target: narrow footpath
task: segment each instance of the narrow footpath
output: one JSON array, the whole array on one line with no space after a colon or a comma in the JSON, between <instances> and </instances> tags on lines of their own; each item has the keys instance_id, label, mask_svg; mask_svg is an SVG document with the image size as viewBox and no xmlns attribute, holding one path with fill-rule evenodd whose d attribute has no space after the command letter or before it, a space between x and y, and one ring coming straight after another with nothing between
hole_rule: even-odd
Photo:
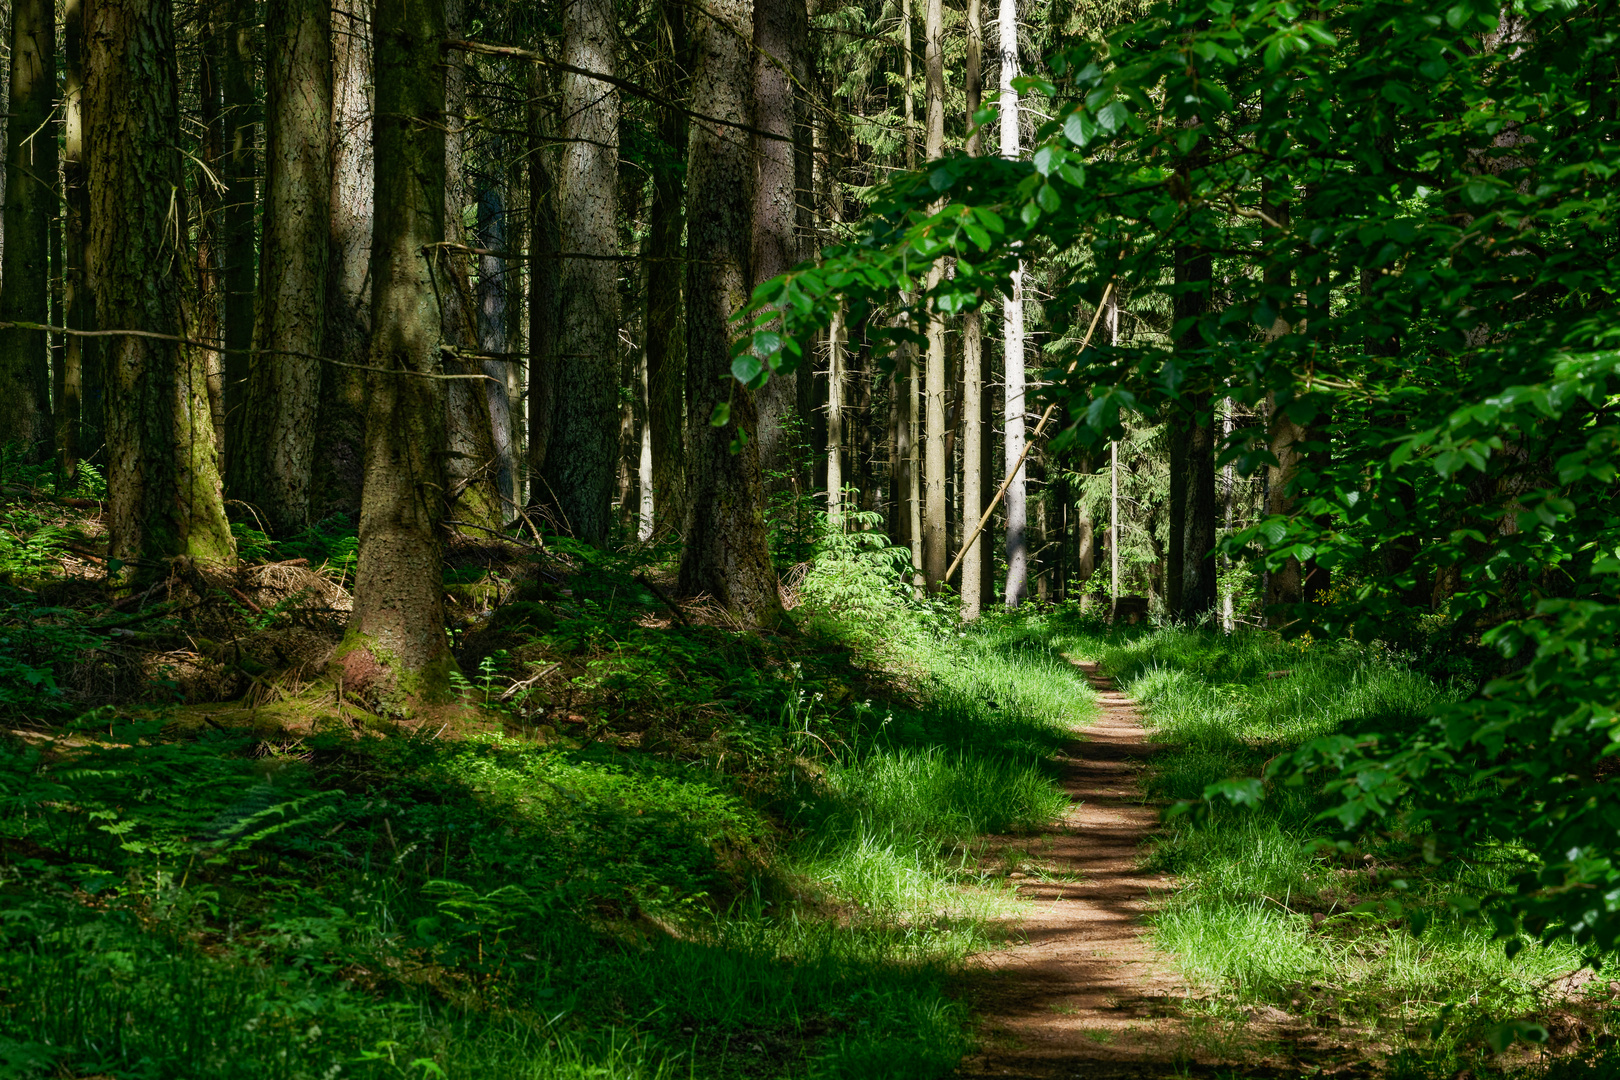
<instances>
[{"instance_id":1,"label":"narrow footpath","mask_svg":"<svg viewBox=\"0 0 1620 1080\"><path fill-rule=\"evenodd\" d=\"M1100 716L1057 760L1063 786L1075 804L1057 828L1029 846L1033 866L1019 893L1038 902L1020 923L1014 946L985 955L968 985L973 1006L985 1019L980 1052L964 1061L959 1074L965 1078L1131 1078L1168 1075L1197 1055L1173 1006L1186 992L1177 975L1147 941L1142 920L1152 891L1169 887L1169 878L1141 871L1142 848L1158 825L1158 808L1145 804L1136 776L1152 751L1135 704L1090 662L1073 661L1099 692Z\"/></svg>"}]
</instances>

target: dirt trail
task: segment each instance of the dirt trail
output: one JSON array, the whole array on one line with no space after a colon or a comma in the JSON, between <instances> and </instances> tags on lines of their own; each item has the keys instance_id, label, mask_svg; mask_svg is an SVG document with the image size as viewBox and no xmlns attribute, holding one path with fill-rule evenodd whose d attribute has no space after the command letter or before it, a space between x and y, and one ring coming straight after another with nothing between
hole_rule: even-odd
<instances>
[{"instance_id":1,"label":"dirt trail","mask_svg":"<svg viewBox=\"0 0 1620 1080\"><path fill-rule=\"evenodd\" d=\"M1158 809L1145 803L1135 778L1142 761L1156 749L1146 738L1136 706L1090 663L1076 663L1099 692L1100 717L1057 759L1062 785L1076 803L1053 833L1029 845L1032 861L1041 866L1018 891L1039 903L1019 924L1021 944L985 956L969 987L974 1006L987 1020L979 1053L963 1062L960 1077L1089 1078L1160 1076L1185 1059L1189 1042L1182 1021L1173 1016L1172 1002L1186 993L1178 977L1146 941L1141 920L1153 890L1168 887L1169 878L1140 871L1141 847L1158 825Z\"/></svg>"}]
</instances>

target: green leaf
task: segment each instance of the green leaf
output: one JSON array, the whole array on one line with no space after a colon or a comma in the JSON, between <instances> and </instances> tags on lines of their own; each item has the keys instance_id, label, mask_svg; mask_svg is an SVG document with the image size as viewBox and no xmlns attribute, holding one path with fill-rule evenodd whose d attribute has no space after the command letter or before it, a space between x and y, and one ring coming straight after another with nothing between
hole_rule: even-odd
<instances>
[{"instance_id":1,"label":"green leaf","mask_svg":"<svg viewBox=\"0 0 1620 1080\"><path fill-rule=\"evenodd\" d=\"M765 370L764 365L758 357L750 353L746 353L732 360L731 371L736 380L746 385L751 385L761 374Z\"/></svg>"},{"instance_id":2,"label":"green leaf","mask_svg":"<svg viewBox=\"0 0 1620 1080\"><path fill-rule=\"evenodd\" d=\"M712 427L724 427L730 423L730 402L721 402L716 404L709 422Z\"/></svg>"}]
</instances>

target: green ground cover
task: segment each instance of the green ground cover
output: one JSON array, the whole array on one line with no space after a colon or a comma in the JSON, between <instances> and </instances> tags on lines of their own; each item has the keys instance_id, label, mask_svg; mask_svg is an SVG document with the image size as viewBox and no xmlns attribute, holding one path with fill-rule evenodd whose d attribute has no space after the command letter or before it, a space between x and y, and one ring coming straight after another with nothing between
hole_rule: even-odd
<instances>
[{"instance_id":1,"label":"green ground cover","mask_svg":"<svg viewBox=\"0 0 1620 1080\"><path fill-rule=\"evenodd\" d=\"M1515 1018L1554 1016L1555 1042L1584 1043L1603 1025L1589 992L1609 998L1606 979L1582 984L1583 953L1572 944L1521 938L1522 948L1512 959L1489 925L1451 910L1445 901L1463 885L1472 894L1505 881L1500 851L1472 850L1430 865L1423 857L1422 837L1378 836L1344 850L1313 849L1311 841L1337 835L1315 817L1326 806L1317 787L1274 783L1257 807L1233 807L1221 799L1170 821L1149 855L1150 865L1179 879L1151 919L1155 940L1205 996L1189 1007L1233 1018L1256 1004L1272 1005L1330 1028L1345 1024L1375 1031L1368 1054L1429 1075L1490 1067L1489 1043ZM1059 631L1065 648L1100 662L1144 707L1152 738L1167 745L1147 773L1147 794L1169 803L1202 800L1207 785L1230 778L1261 775L1268 760L1322 734L1409 731L1433 702L1472 689L1466 682L1437 683L1385 649L1353 643L1288 642L1266 633L1219 634L1182 629L1116 633L1073 625ZM1392 900L1432 916L1420 934L1384 905Z\"/></svg>"},{"instance_id":2,"label":"green ground cover","mask_svg":"<svg viewBox=\"0 0 1620 1080\"><path fill-rule=\"evenodd\" d=\"M362 734L331 721L332 694L314 689L276 708L311 713L314 733L278 740L227 723L198 723L187 708L105 709L29 736L0 739L0 1075L156 1077L933 1077L949 1073L969 1044L969 1015L946 991L964 956L994 940L993 922L1019 904L981 834L1039 831L1067 804L1043 764L1090 708L1090 689L1050 647L1010 623L965 632L875 592L864 614L828 605L794 638L760 638L710 626L653 626L660 605L625 566L585 567L530 615L464 644L465 705L416 728ZM583 721L541 725L482 708L522 672L505 666L513 656L567 664Z\"/></svg>"}]
</instances>

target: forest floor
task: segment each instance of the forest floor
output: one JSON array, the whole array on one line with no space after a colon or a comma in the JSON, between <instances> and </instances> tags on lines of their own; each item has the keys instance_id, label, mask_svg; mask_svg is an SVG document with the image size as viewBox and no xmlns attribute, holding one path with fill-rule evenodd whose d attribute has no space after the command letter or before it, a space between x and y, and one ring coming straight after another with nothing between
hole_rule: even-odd
<instances>
[{"instance_id":1,"label":"forest floor","mask_svg":"<svg viewBox=\"0 0 1620 1080\"><path fill-rule=\"evenodd\" d=\"M1160 812L1319 734L1413 724L1435 698L1464 686L1377 647L1166 629L1115 630L1074 607L990 615L971 627L924 603L857 551L826 557L798 578L793 635L739 631L711 602L670 599L672 550L455 543L446 570L461 677L454 700L406 717L372 712L319 669L347 618L354 532L335 521L279 545L241 529L242 564L207 568L177 561L167 581L123 602L97 584L106 555L99 500L0 485L0 1078L355 1077L545 1080L847 1080L1373 1074L1396 1080L1614 1074L1610 1018L1620 985L1594 975L1576 948L1531 941L1511 960L1486 926L1444 912L1449 883L1496 875L1490 851L1430 866L1400 837L1324 853L1318 789L1278 789L1256 810L1215 807L1162 821ZM1493 1032L1544 1023L1548 1050L1491 1052ZM1440 911L1422 936L1378 906L1395 897Z\"/></svg>"}]
</instances>

